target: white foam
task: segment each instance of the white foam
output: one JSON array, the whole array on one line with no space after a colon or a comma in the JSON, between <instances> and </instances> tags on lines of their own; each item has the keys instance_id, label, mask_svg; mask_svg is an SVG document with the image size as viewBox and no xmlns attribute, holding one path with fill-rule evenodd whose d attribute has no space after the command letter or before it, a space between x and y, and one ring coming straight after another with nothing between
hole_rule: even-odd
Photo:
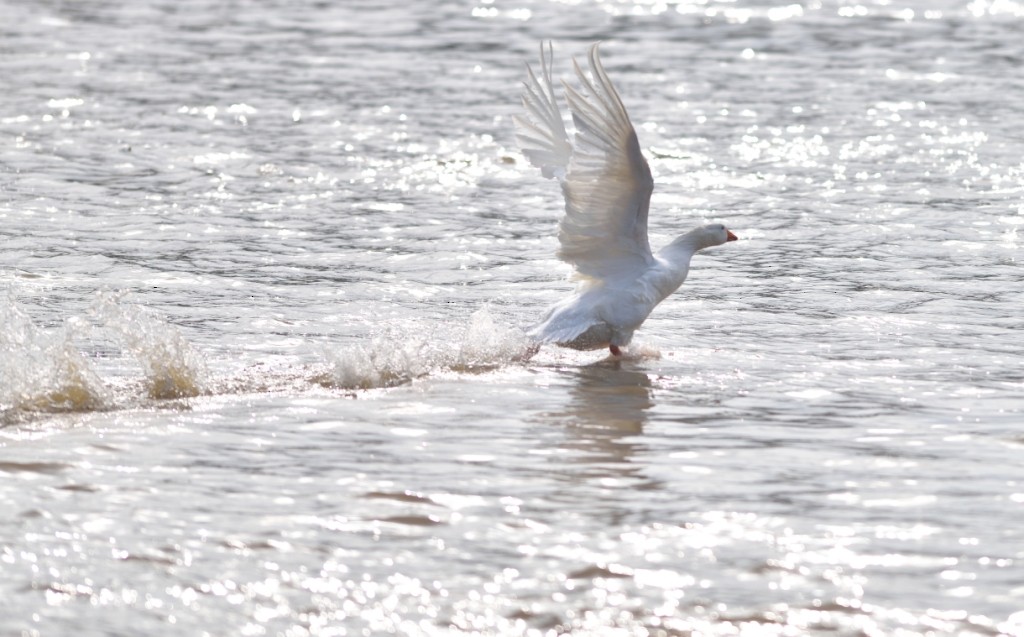
<instances>
[{"instance_id":1,"label":"white foam","mask_svg":"<svg viewBox=\"0 0 1024 637\"><path fill-rule=\"evenodd\" d=\"M140 364L144 372L149 396L156 399L183 398L192 397L205 393L208 374L203 356L183 336L178 329L147 308L123 302L120 295L108 292L100 294L93 308L93 314L116 335L119 342Z\"/></svg>"},{"instance_id":2,"label":"white foam","mask_svg":"<svg viewBox=\"0 0 1024 637\"><path fill-rule=\"evenodd\" d=\"M449 370L461 372L469 372L490 369L514 362L527 360L535 350L527 336L517 328L500 325L484 307L474 313L464 328L455 330L447 324L398 330L392 329L375 337L370 342L324 353L330 365L330 372L323 384L345 389L365 389L396 386L435 372Z\"/></svg>"},{"instance_id":3,"label":"white foam","mask_svg":"<svg viewBox=\"0 0 1024 637\"><path fill-rule=\"evenodd\" d=\"M140 399L176 399L223 392L269 391L280 386L293 390L312 387L311 382L332 388L359 390L392 387L438 372L475 373L529 360L538 350L522 330L502 324L484 307L462 322L392 326L366 342L324 352L325 366L312 375L308 366L292 361L280 366L260 365L250 373L215 379L208 370L202 353L186 340L180 330L148 308L125 301L122 293L101 292L86 317L71 317L62 328L46 330L37 327L9 294L0 311L0 419L10 423L31 412L88 411L137 405ZM120 358L105 357L104 379L93 366L96 361L76 348L75 342L111 342L142 367L142 385L117 368Z\"/></svg>"},{"instance_id":4,"label":"white foam","mask_svg":"<svg viewBox=\"0 0 1024 637\"><path fill-rule=\"evenodd\" d=\"M16 418L19 413L85 411L106 408L110 402L107 390L89 362L73 344L73 337L83 324L79 319L72 319L59 329L47 330L36 326L27 314L19 308L12 295L8 292L0 302L0 422Z\"/></svg>"}]
</instances>

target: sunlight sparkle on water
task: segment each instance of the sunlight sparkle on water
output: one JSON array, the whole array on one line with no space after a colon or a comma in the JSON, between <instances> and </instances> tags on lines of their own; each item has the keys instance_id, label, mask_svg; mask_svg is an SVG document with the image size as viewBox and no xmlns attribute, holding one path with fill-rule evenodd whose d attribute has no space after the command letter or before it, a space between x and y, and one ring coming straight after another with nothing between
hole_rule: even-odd
<instances>
[{"instance_id":1,"label":"sunlight sparkle on water","mask_svg":"<svg viewBox=\"0 0 1024 637\"><path fill-rule=\"evenodd\" d=\"M18 54L5 58L6 103L0 130L10 141L0 176L0 504L8 514L0 527L2 634L362 634L815 635L1024 634L1020 564L1022 351L1019 241L1021 164L1018 2L819 2L543 0L524 6L488 0L446 3L260 3L239 14L211 1L143 3L6 3L6 43ZM741 240L698 255L684 289L664 300L623 356L530 345L524 331L574 287L556 253L563 194L516 150L512 131L524 66L554 36L556 83L572 76L569 58L586 47L566 33L601 40L605 65L631 115L656 182L648 223L654 249L701 222L726 222Z\"/></svg>"}]
</instances>

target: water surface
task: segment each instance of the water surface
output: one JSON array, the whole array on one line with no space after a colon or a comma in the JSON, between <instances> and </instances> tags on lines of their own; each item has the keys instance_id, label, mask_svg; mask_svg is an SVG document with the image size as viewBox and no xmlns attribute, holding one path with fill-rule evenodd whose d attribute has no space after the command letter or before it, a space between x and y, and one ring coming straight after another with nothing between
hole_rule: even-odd
<instances>
[{"instance_id":1,"label":"water surface","mask_svg":"<svg viewBox=\"0 0 1024 637\"><path fill-rule=\"evenodd\" d=\"M46 635L229 634L1024 635L1022 415L1024 360L1019 230L1024 163L1019 2L603 2L293 3L142 2L32 3L0 0L0 139L0 529L0 633ZM655 247L705 221L725 222L742 240L698 255L686 286L657 308L624 360L547 348L528 361L522 329L571 290L567 267L553 258L560 196L516 151L511 130L524 68L546 39L554 39L559 73L598 39L657 178L650 223Z\"/></svg>"}]
</instances>

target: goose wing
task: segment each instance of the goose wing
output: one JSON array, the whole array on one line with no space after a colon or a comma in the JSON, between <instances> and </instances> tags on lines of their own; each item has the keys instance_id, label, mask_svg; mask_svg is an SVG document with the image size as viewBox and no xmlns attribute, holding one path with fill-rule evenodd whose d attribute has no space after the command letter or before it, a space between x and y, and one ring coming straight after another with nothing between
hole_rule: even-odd
<instances>
[{"instance_id":1,"label":"goose wing","mask_svg":"<svg viewBox=\"0 0 1024 637\"><path fill-rule=\"evenodd\" d=\"M566 96L575 128L574 144L570 142L555 99L551 81L551 60L542 54L542 74L540 79L530 70L523 97L527 115L517 119L519 140L525 154L546 176L560 178L565 199L565 214L559 225L559 258L573 265L582 277L604 280L634 276L654 263L647 235L647 217L653 182L649 167L641 152L635 130L620 98L600 62L598 47L595 43L587 55L592 78L587 76L574 59L574 66L581 91L565 83Z\"/></svg>"},{"instance_id":2,"label":"goose wing","mask_svg":"<svg viewBox=\"0 0 1024 637\"><path fill-rule=\"evenodd\" d=\"M549 42L547 54L542 43L540 53L540 78L535 74L531 66L527 64L527 79L523 84L522 100L526 115L513 115L516 126L517 140L523 153L532 164L540 168L544 177L564 181L573 150L554 91L552 77L553 49Z\"/></svg>"}]
</instances>

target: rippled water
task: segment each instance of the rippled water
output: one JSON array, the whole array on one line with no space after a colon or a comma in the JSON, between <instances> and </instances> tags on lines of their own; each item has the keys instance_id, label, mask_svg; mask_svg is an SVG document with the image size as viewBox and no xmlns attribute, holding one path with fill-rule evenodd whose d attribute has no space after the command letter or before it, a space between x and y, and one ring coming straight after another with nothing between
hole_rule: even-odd
<instances>
[{"instance_id":1,"label":"rippled water","mask_svg":"<svg viewBox=\"0 0 1024 637\"><path fill-rule=\"evenodd\" d=\"M1020 237L1024 164L1021 2L701 2L473 0L446 2L0 2L0 506L0 633L55 635L301 635L384 634L805 635L1024 634L1024 329ZM689 281L645 323L627 360L547 348L528 361L521 329L571 289L567 267L553 258L560 196L515 150L511 127L524 66L544 39L554 39L560 72L595 39L630 110L656 177L651 224L655 246L706 220L724 221L742 240L697 256Z\"/></svg>"}]
</instances>

